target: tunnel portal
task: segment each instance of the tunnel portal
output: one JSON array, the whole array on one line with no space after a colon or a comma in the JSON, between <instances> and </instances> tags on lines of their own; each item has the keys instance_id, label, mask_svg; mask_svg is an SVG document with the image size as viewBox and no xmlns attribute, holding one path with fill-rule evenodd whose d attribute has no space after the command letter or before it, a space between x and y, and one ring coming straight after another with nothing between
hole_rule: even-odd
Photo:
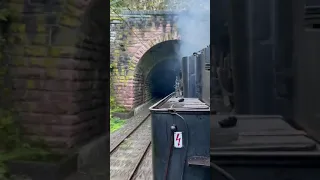
<instances>
[{"instance_id":1,"label":"tunnel portal","mask_svg":"<svg viewBox=\"0 0 320 180\"><path fill-rule=\"evenodd\" d=\"M135 107L136 107L152 99L159 99L164 97L175 91L174 87L176 78L181 70L181 60L183 55L180 54L181 43L183 43L189 47L197 47L193 45L179 40L168 40L155 45L146 52L139 61L136 67L135 76L134 97L135 97L134 101ZM195 50L198 48L194 48Z\"/></svg>"},{"instance_id":2,"label":"tunnel portal","mask_svg":"<svg viewBox=\"0 0 320 180\"><path fill-rule=\"evenodd\" d=\"M135 79L134 94L135 92L135 106L138 106L143 103L155 98L157 99L162 98L167 95L174 91L174 86L176 77L179 73L180 69L179 52L179 40L170 40L155 45L146 52L139 61L139 62L136 68Z\"/></svg>"}]
</instances>

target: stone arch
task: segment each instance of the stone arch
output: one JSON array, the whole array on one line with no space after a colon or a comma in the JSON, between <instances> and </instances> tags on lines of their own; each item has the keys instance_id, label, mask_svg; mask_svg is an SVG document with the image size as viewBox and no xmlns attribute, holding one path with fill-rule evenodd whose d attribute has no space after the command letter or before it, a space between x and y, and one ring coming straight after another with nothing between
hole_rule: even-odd
<instances>
[{"instance_id":1,"label":"stone arch","mask_svg":"<svg viewBox=\"0 0 320 180\"><path fill-rule=\"evenodd\" d=\"M133 62L138 63L142 56L150 49L154 46L162 42L168 41L171 40L179 40L180 37L179 37L177 32L172 32L174 33L167 33L163 35L159 35L156 37L148 41L142 45L140 47L135 53L133 56Z\"/></svg>"},{"instance_id":2,"label":"stone arch","mask_svg":"<svg viewBox=\"0 0 320 180\"><path fill-rule=\"evenodd\" d=\"M133 106L137 106L151 99L152 97L151 90L150 92L151 83L148 78L149 76L150 71L156 66L164 60L171 59L176 59L178 56L178 50L170 52L167 56L163 54L159 57L158 55L157 59L152 59L153 63L147 63L149 64L147 68L142 66L146 66L147 65L142 65L144 60L145 61L149 61L147 56L154 50L154 48L162 44L166 47L166 44L170 46L172 45L171 43L175 44L178 46L179 39L177 35L173 36L167 35L165 36L157 37L149 41L148 44L147 48L145 47L141 47L136 53L134 57L140 57L138 61L135 66L134 77L133 81L134 85L133 87L134 95L134 99Z\"/></svg>"},{"instance_id":3,"label":"stone arch","mask_svg":"<svg viewBox=\"0 0 320 180\"><path fill-rule=\"evenodd\" d=\"M136 82L143 79L143 75L139 71L139 62L143 55L149 51L153 47L163 42L174 40L178 40L178 36L176 32L172 31L161 34L157 33L159 34L154 38L143 41L137 49L133 52L129 53L130 59L128 64L129 67L127 71L124 75L119 75L123 77L118 77L114 79L114 89L118 90L116 96L118 103L122 105L129 110L139 105L146 101L140 101L141 97L137 97L135 91L140 91L143 85Z\"/></svg>"},{"instance_id":4,"label":"stone arch","mask_svg":"<svg viewBox=\"0 0 320 180\"><path fill-rule=\"evenodd\" d=\"M12 59L10 69L13 79L13 91L15 108L19 114L26 137L43 137L53 149L68 149L84 143L101 134L107 132L107 119L106 114L109 110L107 106L108 70L108 58L107 54L109 47L109 27L106 18L109 12L105 9L109 6L109 1L99 0L81 0L79 1L43 1L39 3L26 2L22 1L10 3L9 7L16 8L21 13L14 17L10 30L10 54ZM44 9L44 13L35 13L40 9Z\"/></svg>"}]
</instances>

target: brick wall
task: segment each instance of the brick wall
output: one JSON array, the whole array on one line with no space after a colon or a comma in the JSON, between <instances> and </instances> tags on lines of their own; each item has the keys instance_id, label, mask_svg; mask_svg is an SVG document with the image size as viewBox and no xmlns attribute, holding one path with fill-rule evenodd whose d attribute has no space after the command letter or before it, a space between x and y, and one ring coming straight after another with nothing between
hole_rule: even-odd
<instances>
[{"instance_id":1,"label":"brick wall","mask_svg":"<svg viewBox=\"0 0 320 180\"><path fill-rule=\"evenodd\" d=\"M10 55L10 68L13 84L14 107L22 123L24 132L27 137L43 137L53 148L62 149L68 149L89 140L96 135L106 132L107 123L106 119L107 99L106 93L109 81L106 79L108 60L106 56L108 49L108 37L105 32L110 28L98 18L103 11L98 7L108 7L107 2L101 0L83 1L75 1L71 0L65 1L48 0L43 3L33 1L13 0L8 5L14 12L10 28L9 45L6 52ZM100 13L94 16L93 9ZM108 15L106 10L104 16Z\"/></svg>"},{"instance_id":2,"label":"brick wall","mask_svg":"<svg viewBox=\"0 0 320 180\"><path fill-rule=\"evenodd\" d=\"M12 11L12 21L9 29L8 46L6 52L10 58L10 65L9 69L13 86L12 92L14 99L14 108L22 124L25 136L31 138L42 136L53 148L62 149L67 149L83 143L106 131L107 123L106 116L107 108L107 90L109 82L107 68L109 61L107 54L109 50L109 35L110 27L104 17L108 17L108 1L100 0L58 0L37 1L13 0L7 4ZM114 22L115 30L113 41L110 45L111 54L110 59L115 66L116 71L112 74L114 82L114 87L117 91L117 100L129 109L146 101L150 96L144 72L146 67L141 67L140 71L136 70L139 62L142 57L151 47L162 42L179 38L174 28L172 16L166 16L150 13L145 16L131 15L127 17L130 27L120 21Z\"/></svg>"},{"instance_id":3,"label":"brick wall","mask_svg":"<svg viewBox=\"0 0 320 180\"><path fill-rule=\"evenodd\" d=\"M134 76L134 80L133 84L135 88L134 89L134 106L139 106L139 104L142 104L140 103L145 101L144 95L144 92L143 87L145 83L144 77L142 73L143 72L136 72Z\"/></svg>"},{"instance_id":4,"label":"brick wall","mask_svg":"<svg viewBox=\"0 0 320 180\"><path fill-rule=\"evenodd\" d=\"M149 82L147 82L145 71L150 71L150 66L138 67L140 63L141 59L143 59L151 48L158 44L166 41L179 39L176 28L174 24L176 16L173 14L168 14L156 12L143 12L124 12L123 18L127 23L115 16L118 19L112 21L110 29L112 38L111 61L116 67L112 75L117 96L116 98L118 103L129 109L131 109L147 101L151 98L149 87ZM150 63L151 67L153 62Z\"/></svg>"}]
</instances>

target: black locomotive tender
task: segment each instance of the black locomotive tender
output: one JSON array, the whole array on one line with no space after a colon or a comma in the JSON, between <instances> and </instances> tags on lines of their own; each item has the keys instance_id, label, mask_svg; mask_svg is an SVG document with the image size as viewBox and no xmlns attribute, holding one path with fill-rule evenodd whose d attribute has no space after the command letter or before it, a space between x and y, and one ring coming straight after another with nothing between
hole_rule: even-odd
<instances>
[{"instance_id":1,"label":"black locomotive tender","mask_svg":"<svg viewBox=\"0 0 320 180\"><path fill-rule=\"evenodd\" d=\"M211 34L213 41L210 47L182 59L182 88L175 91L182 91L183 97L176 97L180 92L171 94L151 107L152 121L153 169L154 180L235 180L315 180L320 179L320 151L319 147L320 133L319 113L320 99L319 69L320 65L320 30L320 5L318 1L294 0L220 0L212 2L213 21Z\"/></svg>"},{"instance_id":2,"label":"black locomotive tender","mask_svg":"<svg viewBox=\"0 0 320 180\"><path fill-rule=\"evenodd\" d=\"M182 72L182 76L180 82L180 86L176 86L176 91L154 105L150 108L152 120L152 134L153 156L153 169L154 179L161 179L176 180L180 179L193 180L201 180L210 178L210 169L189 166L195 162L200 160L209 164L210 154L210 141L207 140L210 136L210 51L210 47L208 47L188 57L183 57L181 62Z\"/></svg>"}]
</instances>

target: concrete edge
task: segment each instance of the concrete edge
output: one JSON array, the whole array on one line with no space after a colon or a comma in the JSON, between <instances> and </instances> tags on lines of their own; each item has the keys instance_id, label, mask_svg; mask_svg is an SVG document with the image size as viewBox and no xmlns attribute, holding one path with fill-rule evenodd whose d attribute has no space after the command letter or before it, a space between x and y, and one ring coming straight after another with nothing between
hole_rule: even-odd
<instances>
[{"instance_id":1,"label":"concrete edge","mask_svg":"<svg viewBox=\"0 0 320 180\"><path fill-rule=\"evenodd\" d=\"M149 105L151 102L155 100L153 97L152 99L148 101L141 105L140 105L137 107L133 109L134 115L134 116L140 112L144 109L145 109L145 107Z\"/></svg>"},{"instance_id":2,"label":"concrete edge","mask_svg":"<svg viewBox=\"0 0 320 180\"><path fill-rule=\"evenodd\" d=\"M110 159L106 157L109 155L109 148L107 148L107 147L109 143L109 135L105 134L104 134L89 142L79 149L78 154L78 170L84 169L88 167L93 166L98 162L103 161L103 160L107 161Z\"/></svg>"}]
</instances>

